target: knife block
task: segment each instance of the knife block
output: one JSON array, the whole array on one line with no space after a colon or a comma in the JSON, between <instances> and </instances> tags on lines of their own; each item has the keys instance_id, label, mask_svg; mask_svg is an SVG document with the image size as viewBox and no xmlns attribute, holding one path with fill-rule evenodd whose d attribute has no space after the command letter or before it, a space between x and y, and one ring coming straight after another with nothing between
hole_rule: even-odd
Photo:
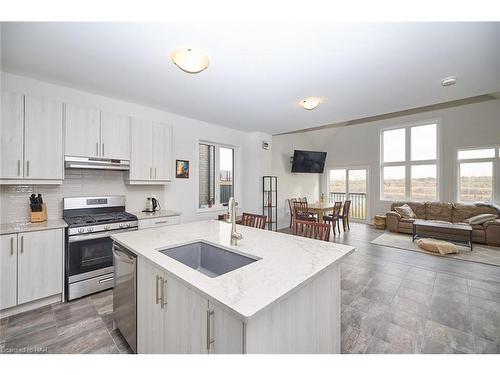
<instances>
[{"instance_id":1,"label":"knife block","mask_svg":"<svg viewBox=\"0 0 500 375\"><path fill-rule=\"evenodd\" d=\"M43 222L47 220L47 211L46 204L44 203L42 203L42 211L34 212L32 210L31 215L31 220L29 220L33 223L39 222Z\"/></svg>"}]
</instances>

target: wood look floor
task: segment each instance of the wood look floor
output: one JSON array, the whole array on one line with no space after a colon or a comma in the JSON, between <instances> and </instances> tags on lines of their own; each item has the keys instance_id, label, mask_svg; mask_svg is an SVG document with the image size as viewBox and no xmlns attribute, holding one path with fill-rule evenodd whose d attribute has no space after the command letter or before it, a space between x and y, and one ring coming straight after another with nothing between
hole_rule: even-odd
<instances>
[{"instance_id":1,"label":"wood look floor","mask_svg":"<svg viewBox=\"0 0 500 375\"><path fill-rule=\"evenodd\" d=\"M343 261L341 286L342 294L342 353L500 353L500 267L489 266L388 247L370 244L372 240L384 232L367 225L353 223L349 232L333 237L331 241L352 245L357 249ZM5 352L28 350L43 353L129 353L130 349L118 330L113 330L112 313L112 291L106 291L73 302L49 306L0 320L0 348Z\"/></svg>"}]
</instances>

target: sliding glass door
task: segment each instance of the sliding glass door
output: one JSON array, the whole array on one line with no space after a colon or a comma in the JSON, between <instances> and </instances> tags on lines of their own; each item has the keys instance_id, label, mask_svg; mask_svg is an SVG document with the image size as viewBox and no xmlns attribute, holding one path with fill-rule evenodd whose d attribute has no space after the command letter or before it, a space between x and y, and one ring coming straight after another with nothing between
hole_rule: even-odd
<instances>
[{"instance_id":1,"label":"sliding glass door","mask_svg":"<svg viewBox=\"0 0 500 375\"><path fill-rule=\"evenodd\" d=\"M367 219L368 209L368 172L366 168L336 168L328 170L328 180L327 184L328 192L328 199L331 203L339 201L351 200L350 218L354 220L364 221Z\"/></svg>"}]
</instances>

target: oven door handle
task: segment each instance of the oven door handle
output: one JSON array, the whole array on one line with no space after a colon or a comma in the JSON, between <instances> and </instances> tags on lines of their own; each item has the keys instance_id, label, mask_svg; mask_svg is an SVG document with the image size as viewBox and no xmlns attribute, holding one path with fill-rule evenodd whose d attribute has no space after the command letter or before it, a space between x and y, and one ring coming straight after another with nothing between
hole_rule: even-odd
<instances>
[{"instance_id":1,"label":"oven door handle","mask_svg":"<svg viewBox=\"0 0 500 375\"><path fill-rule=\"evenodd\" d=\"M69 236L68 241L70 243L81 241L96 239L109 237L110 235L125 232L137 230L137 226L132 228L127 228L125 229L108 231L95 233L89 233L78 235Z\"/></svg>"}]
</instances>

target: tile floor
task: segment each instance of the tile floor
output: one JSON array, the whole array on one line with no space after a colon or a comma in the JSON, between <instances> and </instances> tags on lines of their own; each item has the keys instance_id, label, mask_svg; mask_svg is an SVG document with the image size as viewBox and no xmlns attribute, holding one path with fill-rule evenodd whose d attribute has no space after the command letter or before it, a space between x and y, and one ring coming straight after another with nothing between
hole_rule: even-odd
<instances>
[{"instance_id":1,"label":"tile floor","mask_svg":"<svg viewBox=\"0 0 500 375\"><path fill-rule=\"evenodd\" d=\"M356 246L356 251L344 259L342 266L341 290L342 294L342 315L341 320L343 353L500 353L500 267L488 266L371 244L372 240L383 232L363 224L351 224L351 231L334 237L332 241ZM129 353L130 349L118 330L113 329L112 314L112 291L106 291L70 303L56 304L0 320L0 347L6 352L26 347L41 353Z\"/></svg>"}]
</instances>

